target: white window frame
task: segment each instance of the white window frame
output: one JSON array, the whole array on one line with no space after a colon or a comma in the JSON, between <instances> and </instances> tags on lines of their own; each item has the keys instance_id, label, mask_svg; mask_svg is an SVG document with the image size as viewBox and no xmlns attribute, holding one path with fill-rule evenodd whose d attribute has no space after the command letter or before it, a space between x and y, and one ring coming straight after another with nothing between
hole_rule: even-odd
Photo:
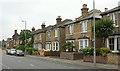
<instances>
[{"instance_id":1,"label":"white window frame","mask_svg":"<svg viewBox=\"0 0 120 71\"><path fill-rule=\"evenodd\" d=\"M55 37L58 37L58 29L59 28L55 29Z\"/></svg>"},{"instance_id":2,"label":"white window frame","mask_svg":"<svg viewBox=\"0 0 120 71\"><path fill-rule=\"evenodd\" d=\"M48 39L50 39L50 35L51 35L50 31L47 31L47 35Z\"/></svg>"},{"instance_id":3,"label":"white window frame","mask_svg":"<svg viewBox=\"0 0 120 71\"><path fill-rule=\"evenodd\" d=\"M42 38L42 34L40 32L39 36L39 40L43 39Z\"/></svg>"},{"instance_id":4,"label":"white window frame","mask_svg":"<svg viewBox=\"0 0 120 71\"><path fill-rule=\"evenodd\" d=\"M114 24L112 25L115 27L119 27L118 24L118 12L115 12L110 14L110 19L113 20ZM115 14L116 14L116 15L115 16Z\"/></svg>"},{"instance_id":5,"label":"white window frame","mask_svg":"<svg viewBox=\"0 0 120 71\"><path fill-rule=\"evenodd\" d=\"M45 45L45 50L50 51L51 49L51 43L49 42L48 41Z\"/></svg>"},{"instance_id":6,"label":"white window frame","mask_svg":"<svg viewBox=\"0 0 120 71\"><path fill-rule=\"evenodd\" d=\"M70 24L69 26L71 27L69 27L70 35L73 35L74 31L74 24Z\"/></svg>"},{"instance_id":7,"label":"white window frame","mask_svg":"<svg viewBox=\"0 0 120 71\"><path fill-rule=\"evenodd\" d=\"M115 49L111 51L114 52L118 52L117 47L118 42L117 44L117 38L120 38L120 36L110 36L107 40L107 47L110 48L109 39L110 38L114 38L114 45L113 43L114 47L113 48Z\"/></svg>"},{"instance_id":8,"label":"white window frame","mask_svg":"<svg viewBox=\"0 0 120 71\"><path fill-rule=\"evenodd\" d=\"M34 41L37 41L37 37L38 36L34 35Z\"/></svg>"},{"instance_id":9,"label":"white window frame","mask_svg":"<svg viewBox=\"0 0 120 71\"><path fill-rule=\"evenodd\" d=\"M81 33L86 33L87 31L87 24L88 20L83 20L85 21L81 21L81 29L82 29Z\"/></svg>"},{"instance_id":10,"label":"white window frame","mask_svg":"<svg viewBox=\"0 0 120 71\"><path fill-rule=\"evenodd\" d=\"M79 39L79 49L83 49L84 48L89 46L89 39ZM85 41L87 41L87 44L85 44ZM81 44L82 41L82 45ZM80 47L82 46L82 48Z\"/></svg>"},{"instance_id":11,"label":"white window frame","mask_svg":"<svg viewBox=\"0 0 120 71\"><path fill-rule=\"evenodd\" d=\"M52 50L55 51L59 51L59 43L57 42L52 42Z\"/></svg>"}]
</instances>

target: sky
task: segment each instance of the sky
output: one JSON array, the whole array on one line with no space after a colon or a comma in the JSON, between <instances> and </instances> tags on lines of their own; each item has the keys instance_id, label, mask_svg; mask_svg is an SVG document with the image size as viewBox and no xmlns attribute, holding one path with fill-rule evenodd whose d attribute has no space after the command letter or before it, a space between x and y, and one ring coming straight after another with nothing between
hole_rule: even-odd
<instances>
[{"instance_id":1,"label":"sky","mask_svg":"<svg viewBox=\"0 0 120 71\"><path fill-rule=\"evenodd\" d=\"M4 39L11 38L14 33L15 28L19 34L21 30L25 28L25 23L20 21L25 20L27 24L27 29L31 30L32 27L35 27L35 29L40 29L43 22L45 22L46 26L51 25L52 25L56 24L56 20L57 16L61 16L62 20L69 19L76 20L74 19L80 16L81 16L81 9L83 4L87 4L87 6L89 9L89 11L93 9L93 0L0 0L0 40ZM118 6L118 3L120 0L95 0L95 8L102 11L103 13L104 9L104 8L108 8L108 10Z\"/></svg>"}]
</instances>

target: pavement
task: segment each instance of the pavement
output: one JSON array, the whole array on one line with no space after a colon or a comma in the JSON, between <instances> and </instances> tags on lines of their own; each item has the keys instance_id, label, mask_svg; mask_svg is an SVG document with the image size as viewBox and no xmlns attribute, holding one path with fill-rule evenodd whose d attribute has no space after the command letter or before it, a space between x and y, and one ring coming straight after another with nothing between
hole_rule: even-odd
<instances>
[{"instance_id":1,"label":"pavement","mask_svg":"<svg viewBox=\"0 0 120 71\"><path fill-rule=\"evenodd\" d=\"M44 59L54 61L62 62L67 63L80 65L85 66L95 67L99 68L108 69L116 69L120 70L120 66L112 64L108 64L96 63L96 67L94 64L95 63L87 62L83 62L83 60L74 60L62 59L58 57L51 57L47 56L33 55L25 55L28 57L40 59Z\"/></svg>"}]
</instances>

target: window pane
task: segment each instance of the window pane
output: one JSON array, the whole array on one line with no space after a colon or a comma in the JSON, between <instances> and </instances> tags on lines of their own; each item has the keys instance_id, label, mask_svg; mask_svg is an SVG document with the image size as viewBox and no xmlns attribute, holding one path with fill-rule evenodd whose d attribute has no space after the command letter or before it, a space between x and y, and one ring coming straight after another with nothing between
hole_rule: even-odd
<instances>
[{"instance_id":1,"label":"window pane","mask_svg":"<svg viewBox=\"0 0 120 71\"><path fill-rule=\"evenodd\" d=\"M58 50L58 43L56 41L56 50Z\"/></svg>"},{"instance_id":2,"label":"window pane","mask_svg":"<svg viewBox=\"0 0 120 71\"><path fill-rule=\"evenodd\" d=\"M80 44L79 45L81 50L83 47L83 40L80 40Z\"/></svg>"},{"instance_id":3,"label":"window pane","mask_svg":"<svg viewBox=\"0 0 120 71\"><path fill-rule=\"evenodd\" d=\"M114 50L114 38L109 38L109 46L111 50Z\"/></svg>"},{"instance_id":4,"label":"window pane","mask_svg":"<svg viewBox=\"0 0 120 71\"><path fill-rule=\"evenodd\" d=\"M120 50L120 37L118 37L117 40L117 50Z\"/></svg>"},{"instance_id":5,"label":"window pane","mask_svg":"<svg viewBox=\"0 0 120 71\"><path fill-rule=\"evenodd\" d=\"M85 40L85 47L89 46L88 45L88 40Z\"/></svg>"}]
</instances>

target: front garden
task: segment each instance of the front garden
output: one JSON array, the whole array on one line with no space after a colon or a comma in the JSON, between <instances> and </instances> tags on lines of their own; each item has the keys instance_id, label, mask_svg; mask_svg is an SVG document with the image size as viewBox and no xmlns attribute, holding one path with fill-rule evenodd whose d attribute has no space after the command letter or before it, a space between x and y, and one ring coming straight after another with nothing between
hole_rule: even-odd
<instances>
[{"instance_id":1,"label":"front garden","mask_svg":"<svg viewBox=\"0 0 120 71\"><path fill-rule=\"evenodd\" d=\"M108 48L104 47L102 48L96 48L96 62L98 63L102 63L115 64L120 64L120 53L112 53L112 51ZM84 53L83 60L85 62L93 62L93 56L94 48L92 47L86 47L86 48L79 50L82 51Z\"/></svg>"}]
</instances>

